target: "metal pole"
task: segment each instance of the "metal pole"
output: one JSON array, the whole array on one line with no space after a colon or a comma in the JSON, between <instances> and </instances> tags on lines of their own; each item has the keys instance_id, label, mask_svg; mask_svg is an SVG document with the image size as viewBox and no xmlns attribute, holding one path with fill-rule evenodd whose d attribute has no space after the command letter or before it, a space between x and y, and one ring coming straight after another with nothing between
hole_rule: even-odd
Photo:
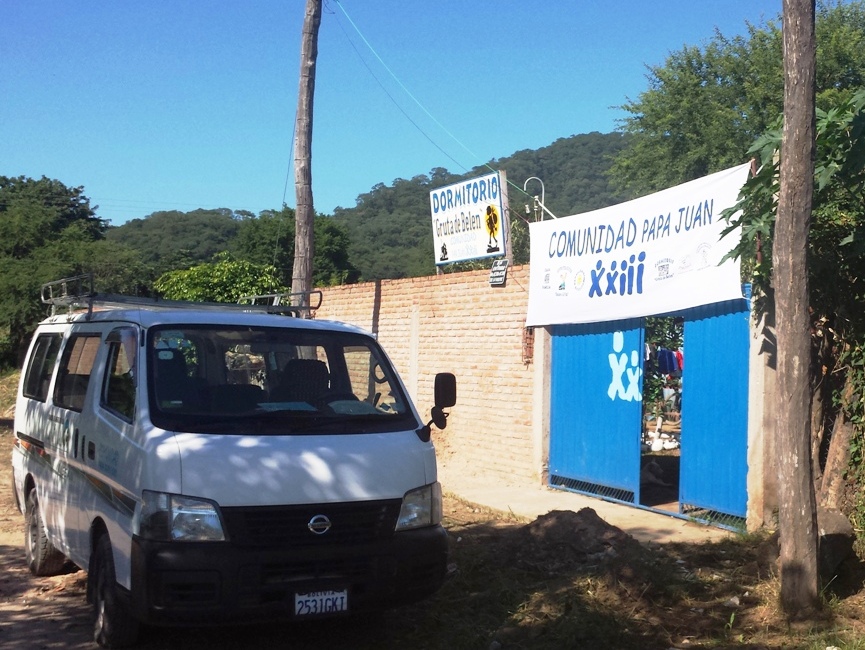
<instances>
[{"instance_id":1,"label":"metal pole","mask_svg":"<svg viewBox=\"0 0 865 650\"><path fill-rule=\"evenodd\" d=\"M525 193L529 181L534 180L538 181L541 186L541 199L540 203L542 206L545 199L545 190L543 181L537 177L529 177L524 183L523 189ZM534 205L535 221L539 220L538 217L538 206L539 202L536 194L534 197Z\"/></svg>"},{"instance_id":2,"label":"metal pole","mask_svg":"<svg viewBox=\"0 0 865 650\"><path fill-rule=\"evenodd\" d=\"M539 182L541 186L541 200L538 199L537 195L534 196L535 208L535 220L542 220L543 217L538 218L538 205L545 212L553 218L559 218L551 212L545 205L545 190L543 182L539 177L529 177L524 183L523 189L525 193L528 182L532 180L535 180Z\"/></svg>"}]
</instances>

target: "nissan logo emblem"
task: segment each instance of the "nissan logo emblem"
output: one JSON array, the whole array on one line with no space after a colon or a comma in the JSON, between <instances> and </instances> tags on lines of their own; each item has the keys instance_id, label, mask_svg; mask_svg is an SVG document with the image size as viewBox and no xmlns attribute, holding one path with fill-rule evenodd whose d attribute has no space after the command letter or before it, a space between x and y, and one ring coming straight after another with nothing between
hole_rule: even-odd
<instances>
[{"instance_id":1,"label":"nissan logo emblem","mask_svg":"<svg viewBox=\"0 0 865 650\"><path fill-rule=\"evenodd\" d=\"M307 526L311 533L318 535L321 535L329 531L332 525L330 519L325 515L318 514L311 518Z\"/></svg>"}]
</instances>

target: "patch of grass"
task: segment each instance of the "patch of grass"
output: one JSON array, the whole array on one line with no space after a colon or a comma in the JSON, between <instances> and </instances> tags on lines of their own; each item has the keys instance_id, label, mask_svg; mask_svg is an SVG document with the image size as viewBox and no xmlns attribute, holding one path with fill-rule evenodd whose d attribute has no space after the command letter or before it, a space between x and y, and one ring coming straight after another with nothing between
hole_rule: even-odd
<instances>
[{"instance_id":1,"label":"patch of grass","mask_svg":"<svg viewBox=\"0 0 865 650\"><path fill-rule=\"evenodd\" d=\"M0 419L11 419L14 408L20 373L17 369L0 372Z\"/></svg>"}]
</instances>

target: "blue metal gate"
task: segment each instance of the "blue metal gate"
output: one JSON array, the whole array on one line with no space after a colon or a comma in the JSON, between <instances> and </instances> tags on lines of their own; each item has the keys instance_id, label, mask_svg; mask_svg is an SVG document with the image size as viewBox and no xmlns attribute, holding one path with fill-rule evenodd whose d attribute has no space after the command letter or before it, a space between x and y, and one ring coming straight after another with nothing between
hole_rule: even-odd
<instances>
[{"instance_id":1,"label":"blue metal gate","mask_svg":"<svg viewBox=\"0 0 865 650\"><path fill-rule=\"evenodd\" d=\"M709 305L687 311L684 329L685 368L683 374L682 429L680 477L680 511L686 514L706 510L712 517L719 513L745 518L747 502L747 454L749 306L745 299Z\"/></svg>"},{"instance_id":2,"label":"blue metal gate","mask_svg":"<svg viewBox=\"0 0 865 650\"><path fill-rule=\"evenodd\" d=\"M552 485L598 494L623 501L638 502L639 495L643 330L639 318L615 323L557 326L553 330L552 348L551 391L550 480Z\"/></svg>"},{"instance_id":3,"label":"blue metal gate","mask_svg":"<svg viewBox=\"0 0 865 650\"><path fill-rule=\"evenodd\" d=\"M552 340L549 474L551 485L638 504L640 500L640 479L644 332L641 318L611 323L554 326ZM747 504L747 447L749 312L748 300L743 299L698 307L678 314L684 317L684 356L679 494L680 514L727 523L727 518L745 517Z\"/></svg>"}]
</instances>

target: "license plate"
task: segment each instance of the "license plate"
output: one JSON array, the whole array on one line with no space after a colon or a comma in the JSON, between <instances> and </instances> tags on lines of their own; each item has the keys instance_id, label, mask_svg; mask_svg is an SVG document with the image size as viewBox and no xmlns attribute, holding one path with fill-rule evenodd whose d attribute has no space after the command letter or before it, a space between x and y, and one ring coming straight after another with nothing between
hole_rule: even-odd
<instances>
[{"instance_id":1,"label":"license plate","mask_svg":"<svg viewBox=\"0 0 865 650\"><path fill-rule=\"evenodd\" d=\"M309 617L319 615L342 612L348 612L348 597L347 590L340 591L321 591L295 594L295 616L300 617Z\"/></svg>"}]
</instances>

